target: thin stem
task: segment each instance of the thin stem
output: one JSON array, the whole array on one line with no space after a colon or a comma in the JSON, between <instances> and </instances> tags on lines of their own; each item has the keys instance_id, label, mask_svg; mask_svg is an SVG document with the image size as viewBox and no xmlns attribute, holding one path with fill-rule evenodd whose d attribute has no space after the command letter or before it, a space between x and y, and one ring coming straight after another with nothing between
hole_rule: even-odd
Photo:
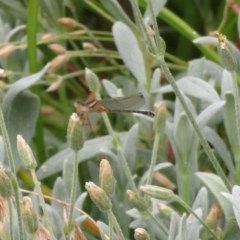
<instances>
[{"instance_id":1,"label":"thin stem","mask_svg":"<svg viewBox=\"0 0 240 240\"><path fill-rule=\"evenodd\" d=\"M78 168L78 151L74 151L74 160L73 173L72 184L70 198L69 216L68 223L68 228L70 231L73 220L73 216L74 204L76 199L77 191L77 186Z\"/></svg>"},{"instance_id":2,"label":"thin stem","mask_svg":"<svg viewBox=\"0 0 240 240\"><path fill-rule=\"evenodd\" d=\"M36 190L37 191L40 202L41 207L43 212L43 216L45 224L45 226L47 226L50 233L50 239L55 239L52 230L52 224L50 223L49 216L46 206L46 204L44 200L44 197L42 193L40 183L37 178L35 170L31 170L31 174Z\"/></svg>"},{"instance_id":3,"label":"thin stem","mask_svg":"<svg viewBox=\"0 0 240 240\"><path fill-rule=\"evenodd\" d=\"M166 240L169 233L168 230L158 219L159 218L157 218L148 210L147 209L147 213L150 218L158 225L156 226L159 226L162 231L166 236Z\"/></svg>"},{"instance_id":4,"label":"thin stem","mask_svg":"<svg viewBox=\"0 0 240 240\"><path fill-rule=\"evenodd\" d=\"M154 172L154 167L155 167L158 155L158 149L161 135L159 131L157 131L155 135L153 147L151 160L149 169L149 173L148 178L146 182L146 184L151 184Z\"/></svg>"},{"instance_id":5,"label":"thin stem","mask_svg":"<svg viewBox=\"0 0 240 240\"><path fill-rule=\"evenodd\" d=\"M111 221L116 231L116 233L118 237L119 240L125 240L125 238L122 231L116 218L111 209L110 211L109 209L108 214L108 218L112 220L109 221Z\"/></svg>"},{"instance_id":6,"label":"thin stem","mask_svg":"<svg viewBox=\"0 0 240 240\"><path fill-rule=\"evenodd\" d=\"M9 222L10 228L9 226L10 235L10 239L13 240L14 240L13 227L13 212L11 200L8 199L7 201L8 205L9 215Z\"/></svg>"},{"instance_id":7,"label":"thin stem","mask_svg":"<svg viewBox=\"0 0 240 240\"><path fill-rule=\"evenodd\" d=\"M236 121L235 119L236 125L236 133L237 141L236 146L240 146L240 128L239 123L240 117L239 106L240 108L239 101L239 93L236 74L235 75L235 80L233 76L233 85L234 93L233 91L235 102L235 113ZM240 177L239 173L240 169L240 148L238 147L237 147L235 152L234 150L234 158L236 166L235 177L235 183L238 184L240 183Z\"/></svg>"},{"instance_id":8,"label":"thin stem","mask_svg":"<svg viewBox=\"0 0 240 240\"><path fill-rule=\"evenodd\" d=\"M213 237L214 239L218 239L216 235L204 221L190 208L192 207L188 207L190 206L186 204L181 198L176 195L174 196L176 196L175 200L180 204L190 213L200 222Z\"/></svg>"},{"instance_id":9,"label":"thin stem","mask_svg":"<svg viewBox=\"0 0 240 240\"><path fill-rule=\"evenodd\" d=\"M127 178L129 182L130 187L135 191L138 192L135 182L134 183L133 178L130 169L128 165L127 160L124 155L122 147L119 139L117 135L114 131L112 127L109 119L106 113L102 113L102 116L104 120L106 126L109 133L112 137L113 144L118 152L119 156L123 169L124 173L125 173Z\"/></svg>"}]
</instances>

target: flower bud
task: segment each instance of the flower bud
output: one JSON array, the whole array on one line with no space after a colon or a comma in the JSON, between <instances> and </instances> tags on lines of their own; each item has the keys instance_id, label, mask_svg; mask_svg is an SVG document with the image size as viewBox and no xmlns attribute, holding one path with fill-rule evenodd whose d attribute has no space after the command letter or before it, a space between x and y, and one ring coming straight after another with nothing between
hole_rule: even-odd
<instances>
[{"instance_id":1,"label":"flower bud","mask_svg":"<svg viewBox=\"0 0 240 240\"><path fill-rule=\"evenodd\" d=\"M62 83L62 78L59 76L57 76L55 81L51 83L49 87L48 87L46 91L48 92L52 92L58 90Z\"/></svg>"},{"instance_id":2,"label":"flower bud","mask_svg":"<svg viewBox=\"0 0 240 240\"><path fill-rule=\"evenodd\" d=\"M230 45L225 35L219 34L218 41L219 41L218 48L219 55L225 68L230 71L233 71L237 69L237 60L233 51L233 50Z\"/></svg>"},{"instance_id":3,"label":"flower bud","mask_svg":"<svg viewBox=\"0 0 240 240\"><path fill-rule=\"evenodd\" d=\"M64 54L66 52L66 48L65 47L61 45L56 43L51 43L53 44L49 44L48 47L48 48L54 52L56 54Z\"/></svg>"},{"instance_id":4,"label":"flower bud","mask_svg":"<svg viewBox=\"0 0 240 240\"><path fill-rule=\"evenodd\" d=\"M5 47L0 48L0 59L3 58L7 57L8 56L16 50L17 48L16 46L12 44L8 44L8 45L3 46Z\"/></svg>"},{"instance_id":5,"label":"flower bud","mask_svg":"<svg viewBox=\"0 0 240 240\"><path fill-rule=\"evenodd\" d=\"M74 28L80 25L79 24L76 20L75 20L71 18L67 17L62 17L64 18L60 18L56 21L63 26L70 28Z\"/></svg>"},{"instance_id":6,"label":"flower bud","mask_svg":"<svg viewBox=\"0 0 240 240\"><path fill-rule=\"evenodd\" d=\"M88 85L91 92L98 93L100 90L100 85L99 80L97 76L94 72L87 68L85 70L85 77Z\"/></svg>"},{"instance_id":7,"label":"flower bud","mask_svg":"<svg viewBox=\"0 0 240 240\"><path fill-rule=\"evenodd\" d=\"M79 227L80 226L75 225L73 229L71 234L71 238L69 239L83 240L87 240L87 239L84 234Z\"/></svg>"},{"instance_id":8,"label":"flower bud","mask_svg":"<svg viewBox=\"0 0 240 240\"><path fill-rule=\"evenodd\" d=\"M0 196L1 194L2 198L7 199L11 197L12 195L12 185L11 180L7 174L6 173L3 167L1 165L0 168Z\"/></svg>"},{"instance_id":9,"label":"flower bud","mask_svg":"<svg viewBox=\"0 0 240 240\"><path fill-rule=\"evenodd\" d=\"M150 240L150 236L146 230L142 228L136 228L134 232L134 236L135 240Z\"/></svg>"},{"instance_id":10,"label":"flower bud","mask_svg":"<svg viewBox=\"0 0 240 240\"><path fill-rule=\"evenodd\" d=\"M84 42L83 45L83 49L85 49L93 51L97 50L96 46L93 44L89 42Z\"/></svg>"},{"instance_id":11,"label":"flower bud","mask_svg":"<svg viewBox=\"0 0 240 240\"><path fill-rule=\"evenodd\" d=\"M157 172L154 174L154 178L160 185L165 187L171 190L175 190L176 189L176 185L167 177L163 174L159 172Z\"/></svg>"},{"instance_id":12,"label":"flower bud","mask_svg":"<svg viewBox=\"0 0 240 240\"><path fill-rule=\"evenodd\" d=\"M156 132L161 131L164 129L165 129L166 120L167 116L167 112L165 103L164 102L160 102L162 103L158 104L156 112L156 115L154 123L154 129Z\"/></svg>"},{"instance_id":13,"label":"flower bud","mask_svg":"<svg viewBox=\"0 0 240 240\"><path fill-rule=\"evenodd\" d=\"M35 169L37 167L37 163L32 151L29 146L21 135L17 135L17 147L18 153L20 157L23 162L26 169L31 170Z\"/></svg>"},{"instance_id":14,"label":"flower bud","mask_svg":"<svg viewBox=\"0 0 240 240\"><path fill-rule=\"evenodd\" d=\"M127 196L130 202L132 202L136 208L142 211L144 211L148 209L148 207L144 200L137 195L134 191L130 190L127 190Z\"/></svg>"},{"instance_id":15,"label":"flower bud","mask_svg":"<svg viewBox=\"0 0 240 240\"><path fill-rule=\"evenodd\" d=\"M218 223L222 212L221 209L220 205L216 204L214 204L211 208L209 213L208 214L206 221L210 227L211 226L214 230L215 229Z\"/></svg>"},{"instance_id":16,"label":"flower bud","mask_svg":"<svg viewBox=\"0 0 240 240\"><path fill-rule=\"evenodd\" d=\"M39 229L37 233L35 238L33 239L36 240L47 240L51 239L51 237L48 229L41 225L40 224Z\"/></svg>"},{"instance_id":17,"label":"flower bud","mask_svg":"<svg viewBox=\"0 0 240 240\"><path fill-rule=\"evenodd\" d=\"M0 239L3 240L8 240L9 239L8 230L7 232L6 221L4 225L4 222L0 222Z\"/></svg>"},{"instance_id":18,"label":"flower bud","mask_svg":"<svg viewBox=\"0 0 240 240\"><path fill-rule=\"evenodd\" d=\"M109 198L103 189L99 187L92 182L87 182L85 185L85 187L88 192L90 197L95 204L100 210L104 212L110 210L112 206L112 204Z\"/></svg>"},{"instance_id":19,"label":"flower bud","mask_svg":"<svg viewBox=\"0 0 240 240\"><path fill-rule=\"evenodd\" d=\"M172 191L168 189L152 185L144 185L140 187L140 190L147 194L148 195L154 198L155 198L168 201L173 200L175 199L175 195L174 195L173 191Z\"/></svg>"},{"instance_id":20,"label":"flower bud","mask_svg":"<svg viewBox=\"0 0 240 240\"><path fill-rule=\"evenodd\" d=\"M157 206L160 213L161 214L166 218L170 220L171 218L171 214L174 212L173 209L168 206L167 205L160 202L156 204L158 205Z\"/></svg>"},{"instance_id":21,"label":"flower bud","mask_svg":"<svg viewBox=\"0 0 240 240\"><path fill-rule=\"evenodd\" d=\"M45 41L43 42L49 42L47 43L52 42L58 41L57 40L58 38L56 37L58 36L52 33L46 32L48 33L44 33L41 38L41 40Z\"/></svg>"},{"instance_id":22,"label":"flower bud","mask_svg":"<svg viewBox=\"0 0 240 240\"><path fill-rule=\"evenodd\" d=\"M79 151L82 147L84 142L83 129L82 122L79 117L76 113L73 113L70 118L67 129L67 137L70 148L74 150L75 151Z\"/></svg>"},{"instance_id":23,"label":"flower bud","mask_svg":"<svg viewBox=\"0 0 240 240\"><path fill-rule=\"evenodd\" d=\"M100 184L101 187L106 193L109 197L114 193L115 189L115 185L116 181L114 177L113 172L108 160L104 159L102 159L100 163L100 172L99 176Z\"/></svg>"},{"instance_id":24,"label":"flower bud","mask_svg":"<svg viewBox=\"0 0 240 240\"><path fill-rule=\"evenodd\" d=\"M50 73L54 73L55 72L65 64L66 64L69 59L69 58L68 54L62 54L57 56L50 62L49 67L47 72L50 74Z\"/></svg>"},{"instance_id":25,"label":"flower bud","mask_svg":"<svg viewBox=\"0 0 240 240\"><path fill-rule=\"evenodd\" d=\"M32 202L31 198L27 197L23 197L22 201L21 202L21 209L23 221L26 231L32 234L36 233L38 229L38 222L37 215L34 209L33 208Z\"/></svg>"}]
</instances>

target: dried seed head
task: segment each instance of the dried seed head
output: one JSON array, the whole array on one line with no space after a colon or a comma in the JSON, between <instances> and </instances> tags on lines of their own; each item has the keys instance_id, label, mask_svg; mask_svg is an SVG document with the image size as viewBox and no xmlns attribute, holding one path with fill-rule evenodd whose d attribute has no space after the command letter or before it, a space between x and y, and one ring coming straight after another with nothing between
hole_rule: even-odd
<instances>
[{"instance_id":1,"label":"dried seed head","mask_svg":"<svg viewBox=\"0 0 240 240\"><path fill-rule=\"evenodd\" d=\"M59 75L55 76L58 78L53 82L51 83L49 87L48 87L46 91L48 92L52 92L58 90L62 83L62 79Z\"/></svg>"},{"instance_id":2,"label":"dried seed head","mask_svg":"<svg viewBox=\"0 0 240 240\"><path fill-rule=\"evenodd\" d=\"M48 48L54 52L56 54L62 54L66 52L66 48L65 47L61 45L56 43L51 43L53 44L49 44L48 47Z\"/></svg>"},{"instance_id":3,"label":"dried seed head","mask_svg":"<svg viewBox=\"0 0 240 240\"><path fill-rule=\"evenodd\" d=\"M44 33L41 38L41 40L43 40L47 42L54 42L58 40L56 39L58 39L56 35L52 33Z\"/></svg>"},{"instance_id":4,"label":"dried seed head","mask_svg":"<svg viewBox=\"0 0 240 240\"><path fill-rule=\"evenodd\" d=\"M10 44L6 45L0 49L0 59L3 58L4 58L8 56L16 50L18 48L13 44Z\"/></svg>"},{"instance_id":5,"label":"dried seed head","mask_svg":"<svg viewBox=\"0 0 240 240\"><path fill-rule=\"evenodd\" d=\"M80 25L79 24L76 20L75 20L71 18L65 17L61 18L56 21L63 26L70 28L74 28Z\"/></svg>"},{"instance_id":6,"label":"dried seed head","mask_svg":"<svg viewBox=\"0 0 240 240\"><path fill-rule=\"evenodd\" d=\"M89 42L83 42L82 46L83 44L83 49L92 50L92 51L96 51L97 49L95 45Z\"/></svg>"},{"instance_id":7,"label":"dried seed head","mask_svg":"<svg viewBox=\"0 0 240 240\"><path fill-rule=\"evenodd\" d=\"M176 185L167 177L163 174L159 172L157 172L154 174L154 178L160 185L165 187L171 190L175 190L176 189Z\"/></svg>"},{"instance_id":8,"label":"dried seed head","mask_svg":"<svg viewBox=\"0 0 240 240\"><path fill-rule=\"evenodd\" d=\"M90 197L95 204L101 211L105 212L111 209L112 205L110 200L109 198L103 189L99 187L92 182L87 182L85 185L85 187L88 192Z\"/></svg>"},{"instance_id":9,"label":"dried seed head","mask_svg":"<svg viewBox=\"0 0 240 240\"><path fill-rule=\"evenodd\" d=\"M47 72L50 74L55 72L64 65L68 62L69 58L68 54L62 54L57 56L50 62L49 67L49 68Z\"/></svg>"}]
</instances>

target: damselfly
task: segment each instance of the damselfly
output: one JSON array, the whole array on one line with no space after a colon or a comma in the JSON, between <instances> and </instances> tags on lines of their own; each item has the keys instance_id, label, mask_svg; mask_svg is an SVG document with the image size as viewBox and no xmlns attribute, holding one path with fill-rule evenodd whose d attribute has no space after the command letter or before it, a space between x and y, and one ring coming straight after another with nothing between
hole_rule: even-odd
<instances>
[{"instance_id":1,"label":"damselfly","mask_svg":"<svg viewBox=\"0 0 240 240\"><path fill-rule=\"evenodd\" d=\"M76 109L79 114L83 113L94 112L122 112L137 113L145 115L150 117L154 117L155 113L151 111L147 110L138 110L139 108L143 106L145 102L144 97L142 93L137 94L124 97L119 97L110 99L94 100L87 101L86 103L82 103L78 102L75 105Z\"/></svg>"}]
</instances>

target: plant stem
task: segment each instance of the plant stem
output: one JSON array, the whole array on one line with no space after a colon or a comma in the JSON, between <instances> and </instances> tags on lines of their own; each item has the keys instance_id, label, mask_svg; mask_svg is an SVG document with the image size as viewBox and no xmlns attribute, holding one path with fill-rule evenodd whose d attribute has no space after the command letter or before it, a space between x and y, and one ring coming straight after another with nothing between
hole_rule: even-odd
<instances>
[{"instance_id":1,"label":"plant stem","mask_svg":"<svg viewBox=\"0 0 240 240\"><path fill-rule=\"evenodd\" d=\"M78 151L74 151L74 160L73 173L72 184L70 198L69 214L68 225L68 231L69 229L70 231L73 220L73 216L74 204L76 199L77 191L77 186L78 168Z\"/></svg>"},{"instance_id":2,"label":"plant stem","mask_svg":"<svg viewBox=\"0 0 240 240\"><path fill-rule=\"evenodd\" d=\"M173 89L176 95L179 99L184 110L188 117L188 118L192 125L196 133L199 138L201 144L208 157L217 173L222 179L229 191L231 190L231 185L228 179L224 173L221 167L207 141L200 129L191 112L188 107L186 102L181 91L179 89L176 83L174 78L169 70L163 57L162 56L158 56L156 57L159 63L159 65L164 73L166 77Z\"/></svg>"},{"instance_id":3,"label":"plant stem","mask_svg":"<svg viewBox=\"0 0 240 240\"><path fill-rule=\"evenodd\" d=\"M109 221L111 221L116 231L117 237L118 237L117 239L121 240L125 240L125 238L122 231L116 218L111 209L110 211L109 209L108 214Z\"/></svg>"},{"instance_id":4,"label":"plant stem","mask_svg":"<svg viewBox=\"0 0 240 240\"><path fill-rule=\"evenodd\" d=\"M41 208L42 208L44 221L42 222L45 222L45 226L48 228L50 235L50 239L54 240L55 239L54 235L52 231L52 224L50 223L49 216L46 206L46 204L44 200L44 197L42 193L40 183L37 178L35 170L31 170L31 174L36 190L37 191L40 202Z\"/></svg>"}]
</instances>

